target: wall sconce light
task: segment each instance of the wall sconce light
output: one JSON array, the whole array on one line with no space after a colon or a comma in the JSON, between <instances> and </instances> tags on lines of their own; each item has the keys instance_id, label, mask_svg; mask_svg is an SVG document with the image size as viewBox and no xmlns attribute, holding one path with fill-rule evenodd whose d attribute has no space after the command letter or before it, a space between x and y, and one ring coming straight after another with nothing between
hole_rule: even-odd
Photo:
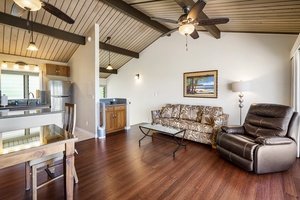
<instances>
[{"instance_id":1,"label":"wall sconce light","mask_svg":"<svg viewBox=\"0 0 300 200\"><path fill-rule=\"evenodd\" d=\"M232 85L232 91L235 92L240 92L239 96L239 100L240 116L240 126L242 123L242 109L244 105L243 104L243 100L244 102L243 98L244 96L242 92L249 91L251 90L251 82L249 81L243 82L242 80L238 82L233 82Z\"/></svg>"},{"instance_id":2,"label":"wall sconce light","mask_svg":"<svg viewBox=\"0 0 300 200\"><path fill-rule=\"evenodd\" d=\"M135 75L135 79L137 79L138 80L140 76L141 75L137 74Z\"/></svg>"}]
</instances>

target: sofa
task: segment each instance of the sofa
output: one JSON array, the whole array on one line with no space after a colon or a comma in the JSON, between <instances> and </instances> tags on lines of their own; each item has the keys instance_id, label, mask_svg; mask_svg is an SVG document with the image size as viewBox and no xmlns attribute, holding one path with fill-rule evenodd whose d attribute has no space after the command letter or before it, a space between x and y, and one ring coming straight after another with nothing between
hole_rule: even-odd
<instances>
[{"instance_id":1,"label":"sofa","mask_svg":"<svg viewBox=\"0 0 300 200\"><path fill-rule=\"evenodd\" d=\"M285 171L292 167L296 159L297 147L297 142L299 127L299 118L298 113L293 111L291 107L285 105L271 104L252 104L246 116L244 124L240 126L223 126L221 131L217 134L217 151L222 157L248 171L253 171L257 174L261 174L274 172Z\"/></svg>"},{"instance_id":2,"label":"sofa","mask_svg":"<svg viewBox=\"0 0 300 200\"><path fill-rule=\"evenodd\" d=\"M176 128L181 128L186 129L185 139L197 142L212 145L215 149L216 141L216 135L222 126L227 125L229 115L224 113L222 107L218 107L198 105L174 104L167 104L158 110L151 110L152 120L152 124L160 124L164 126ZM180 134L176 135L181 138L183 137L183 132Z\"/></svg>"}]
</instances>

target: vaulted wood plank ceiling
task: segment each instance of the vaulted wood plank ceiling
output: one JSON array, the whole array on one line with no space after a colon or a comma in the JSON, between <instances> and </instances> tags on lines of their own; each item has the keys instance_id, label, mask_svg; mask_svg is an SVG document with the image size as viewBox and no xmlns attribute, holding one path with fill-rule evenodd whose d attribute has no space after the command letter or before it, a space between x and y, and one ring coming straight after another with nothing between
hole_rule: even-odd
<instances>
[{"instance_id":1,"label":"vaulted wood plank ceiling","mask_svg":"<svg viewBox=\"0 0 300 200\"><path fill-rule=\"evenodd\" d=\"M109 35L111 38L111 45L139 53L159 38L163 34L161 32L116 8L111 5L104 4L108 1L94 0L44 0L58 8L75 20L74 24L68 24L52 15L42 9L33 13L33 18L35 22L78 35L85 36L92 26L97 22L100 26L100 41L104 43ZM300 34L300 1L290 0L254 0L250 1L236 0L208 0L203 12L210 18L223 17L227 17L231 20L227 24L217 25L221 32L239 32L262 33L289 34ZM7 54L41 59L62 62L67 62L79 46L78 44L49 36L45 34L34 32L34 39L40 51L35 52L26 51L29 41L30 35L27 30L10 25L0 23L0 54ZM182 13L182 9L177 3L172 0L124 0L124 2L141 12L150 17L166 18L176 20ZM117 70L130 60L135 58L113 52L111 52L111 65ZM10 14L13 0L1 0L0 5L0 12ZM106 68L108 62L108 50L100 50L100 67ZM161 22L161 24L167 28L171 29L177 27L172 24ZM100 77L107 78L111 73L100 73ZM205 31L204 27L199 27L198 31ZM122 0L111 0L112 3L117 2ZM26 13L22 18L26 19Z\"/></svg>"}]
</instances>

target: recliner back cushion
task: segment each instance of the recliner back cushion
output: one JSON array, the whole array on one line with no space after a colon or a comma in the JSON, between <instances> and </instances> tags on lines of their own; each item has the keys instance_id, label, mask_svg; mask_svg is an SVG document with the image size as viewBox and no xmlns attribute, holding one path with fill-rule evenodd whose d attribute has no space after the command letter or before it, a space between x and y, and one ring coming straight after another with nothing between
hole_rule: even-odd
<instances>
[{"instance_id":1,"label":"recliner back cushion","mask_svg":"<svg viewBox=\"0 0 300 200\"><path fill-rule=\"evenodd\" d=\"M290 120L293 114L293 109L289 106L273 104L252 104L250 107L243 126L244 126L246 133L255 137L264 136L285 136L287 132Z\"/></svg>"}]
</instances>

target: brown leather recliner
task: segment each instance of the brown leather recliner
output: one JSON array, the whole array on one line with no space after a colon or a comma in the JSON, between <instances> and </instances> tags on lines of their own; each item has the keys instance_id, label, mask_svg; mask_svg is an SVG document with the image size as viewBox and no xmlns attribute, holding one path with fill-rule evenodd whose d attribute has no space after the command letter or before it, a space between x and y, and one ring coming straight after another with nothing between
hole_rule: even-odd
<instances>
[{"instance_id":1,"label":"brown leather recliner","mask_svg":"<svg viewBox=\"0 0 300 200\"><path fill-rule=\"evenodd\" d=\"M297 141L299 124L298 113L293 111L291 107L283 105L271 104L251 104L244 123L242 126L223 126L221 131L217 135L217 152L223 157L248 171L253 171L258 174L276 172L288 170L292 166L295 161L297 152Z\"/></svg>"}]
</instances>

